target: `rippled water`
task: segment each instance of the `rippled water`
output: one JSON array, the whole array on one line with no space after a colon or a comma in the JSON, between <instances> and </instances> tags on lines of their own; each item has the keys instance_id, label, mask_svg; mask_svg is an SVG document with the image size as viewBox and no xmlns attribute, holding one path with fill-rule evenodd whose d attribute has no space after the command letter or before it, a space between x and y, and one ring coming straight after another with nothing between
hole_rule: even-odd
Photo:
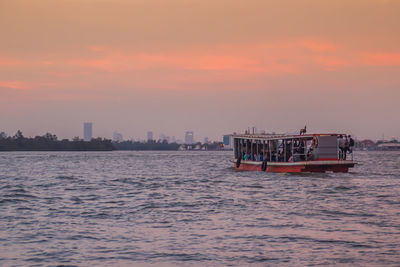
<instances>
[{"instance_id":1,"label":"rippled water","mask_svg":"<svg viewBox=\"0 0 400 267\"><path fill-rule=\"evenodd\" d=\"M375 266L400 265L400 152L359 152L355 155L361 164L346 174L278 174L255 172L235 172L229 160L231 152L21 152L17 153L0 153L0 266L21 265L116 266L145 265L169 266L272 265L368 265Z\"/></svg>"}]
</instances>

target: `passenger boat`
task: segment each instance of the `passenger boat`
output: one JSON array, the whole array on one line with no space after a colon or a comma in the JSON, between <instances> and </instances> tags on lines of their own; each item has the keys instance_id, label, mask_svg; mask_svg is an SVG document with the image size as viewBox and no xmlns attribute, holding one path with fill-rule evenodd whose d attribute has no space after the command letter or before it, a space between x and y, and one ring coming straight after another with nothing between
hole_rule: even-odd
<instances>
[{"instance_id":1,"label":"passenger boat","mask_svg":"<svg viewBox=\"0 0 400 267\"><path fill-rule=\"evenodd\" d=\"M302 172L324 172L328 171L337 172L348 172L349 168L354 167L353 155L351 152L351 160L346 160L346 152L342 153L338 146L338 139L347 137L345 134L302 134L296 135L274 134L250 134L246 132L245 134L232 134L234 157L233 161L235 170L254 171L279 172L297 173Z\"/></svg>"}]
</instances>

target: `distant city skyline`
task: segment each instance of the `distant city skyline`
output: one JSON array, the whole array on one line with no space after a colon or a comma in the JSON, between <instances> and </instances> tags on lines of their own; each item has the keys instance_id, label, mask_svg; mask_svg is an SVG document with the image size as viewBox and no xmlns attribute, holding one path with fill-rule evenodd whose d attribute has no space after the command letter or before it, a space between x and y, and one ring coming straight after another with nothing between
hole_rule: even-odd
<instances>
[{"instance_id":1,"label":"distant city skyline","mask_svg":"<svg viewBox=\"0 0 400 267\"><path fill-rule=\"evenodd\" d=\"M199 142L206 136L213 140L219 140L225 134L242 131L253 126L269 132L293 132L307 125L309 132L345 132L362 139L380 139L384 134L387 139L400 136L399 114L400 84L400 25L399 21L400 1L392 0L299 0L295 1L249 0L190 1L176 0L165 1L107 0L67 1L41 0L2 1L0 11L2 37L0 45L0 130L12 134L19 130L29 136L51 132L64 139L82 135L82 121L91 121L95 127L94 136L112 138L115 130L127 137L146 139L146 132L152 130L156 138L161 134L183 140L182 134L189 129L194 132Z\"/></svg>"},{"instance_id":2,"label":"distant city skyline","mask_svg":"<svg viewBox=\"0 0 400 267\"><path fill-rule=\"evenodd\" d=\"M128 140L143 141L155 140L156 141L166 141L170 143L178 142L176 143L187 144L201 142L206 143L215 141L220 142L224 141L226 134L232 134L233 132L226 133L216 137L217 138L210 138L207 136L201 136L196 139L194 138L195 134L194 131L185 131L181 134L182 138L176 138L176 136L168 136L161 132L159 134L159 138L154 138L154 131L148 131L143 135L135 135L135 136L127 134L128 137L124 138L125 134L115 131L113 131L111 135L93 135L93 123L89 122L85 122L83 125L83 132L82 136L78 133L68 136L64 136L60 135L55 132L45 130L36 134L28 134L22 130L23 135L27 137L39 136L49 132L56 135L60 139L69 139L71 140L78 137L85 141L89 141L93 138L106 138L115 141L124 141ZM251 134L254 128L254 133L273 133L292 134L296 134L300 131L296 130L281 132L260 130L256 127L249 127L235 132L238 133L244 133L249 130ZM376 138L370 138L360 137L352 134L353 137L359 140L365 140L370 139L375 141L382 140L400 140L400 136L388 136L384 134ZM4 132L7 136L12 136L17 132L10 132L0 129L0 132ZM308 131L308 133L313 133L316 131ZM334 133L325 131L324 133Z\"/></svg>"}]
</instances>

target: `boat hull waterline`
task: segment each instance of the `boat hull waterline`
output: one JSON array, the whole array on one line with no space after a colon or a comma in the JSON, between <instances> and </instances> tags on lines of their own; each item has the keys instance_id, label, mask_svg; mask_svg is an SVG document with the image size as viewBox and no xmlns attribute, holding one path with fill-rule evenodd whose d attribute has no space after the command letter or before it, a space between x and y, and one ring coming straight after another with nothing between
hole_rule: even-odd
<instances>
[{"instance_id":1,"label":"boat hull waterline","mask_svg":"<svg viewBox=\"0 0 400 267\"><path fill-rule=\"evenodd\" d=\"M353 168L356 162L349 160L323 160L319 161L304 161L289 163L291 162L268 162L264 168L266 172L296 173L305 172L318 172L323 173L328 171L333 172L340 172L344 173L348 172L349 168ZM238 166L237 162L233 158L232 161L234 164L234 168L239 171L263 171L263 162L259 162L242 160Z\"/></svg>"}]
</instances>

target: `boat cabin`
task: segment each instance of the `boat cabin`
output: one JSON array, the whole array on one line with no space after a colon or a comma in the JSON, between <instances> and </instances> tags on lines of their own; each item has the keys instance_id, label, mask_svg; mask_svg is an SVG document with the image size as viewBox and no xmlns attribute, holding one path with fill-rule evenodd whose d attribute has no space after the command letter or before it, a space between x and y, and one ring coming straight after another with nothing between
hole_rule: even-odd
<instances>
[{"instance_id":1,"label":"boat cabin","mask_svg":"<svg viewBox=\"0 0 400 267\"><path fill-rule=\"evenodd\" d=\"M233 135L234 153L236 159L240 157L246 160L262 161L266 159L272 162L291 162L313 160L338 160L339 156L338 137L347 135L333 134L317 134L295 135L252 135Z\"/></svg>"},{"instance_id":2,"label":"boat cabin","mask_svg":"<svg viewBox=\"0 0 400 267\"><path fill-rule=\"evenodd\" d=\"M294 135L272 134L233 134L233 141L234 155L238 169L242 161L245 164L253 164L254 163L263 164L262 169L264 165L275 166L298 166L300 162L303 167L314 162L313 165L328 165L337 164L341 165L346 164L354 166L354 163L349 161L343 162L346 158L346 152L343 153L339 148L339 138L346 138L346 134L312 134ZM311 168L303 168L304 171ZM352 152L350 157L353 157Z\"/></svg>"}]
</instances>

